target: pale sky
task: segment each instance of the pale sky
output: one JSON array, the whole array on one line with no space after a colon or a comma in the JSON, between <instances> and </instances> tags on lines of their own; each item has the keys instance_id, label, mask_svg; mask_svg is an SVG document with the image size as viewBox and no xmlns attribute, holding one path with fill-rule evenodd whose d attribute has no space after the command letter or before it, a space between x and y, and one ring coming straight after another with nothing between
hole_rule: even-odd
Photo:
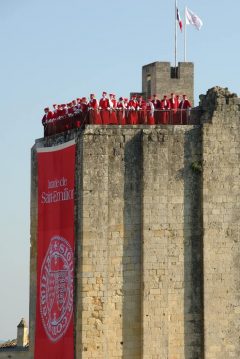
<instances>
[{"instance_id":1,"label":"pale sky","mask_svg":"<svg viewBox=\"0 0 240 359\"><path fill-rule=\"evenodd\" d=\"M0 178L1 182L0 191L0 264L1 284L0 307L0 339L12 339L16 337L16 327L23 316L28 320L29 286L30 196L30 150L36 138L42 137L43 132L41 122L44 107L57 103L68 102L77 97L87 96L94 91L98 98L102 91L113 92L120 96L128 96L130 91L141 91L141 70L142 66L155 61L169 61L174 63L174 8L175 0L127 0L116 1L46 0L0 0L0 87L1 121L0 159L1 163ZM192 26L187 27L187 60L195 63L195 104L197 104L199 94L204 93L211 87L219 85L239 94L240 72L239 27L240 0L189 0L185 2L178 0L180 14L183 20L183 10L186 5L201 18L204 24L199 32ZM183 35L178 32L178 59L183 62Z\"/></svg>"}]
</instances>

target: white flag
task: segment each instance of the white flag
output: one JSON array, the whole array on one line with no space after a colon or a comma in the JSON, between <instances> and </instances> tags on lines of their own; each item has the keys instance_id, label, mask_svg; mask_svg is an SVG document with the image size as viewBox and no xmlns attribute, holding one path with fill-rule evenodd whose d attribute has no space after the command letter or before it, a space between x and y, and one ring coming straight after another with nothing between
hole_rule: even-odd
<instances>
[{"instance_id":1,"label":"white flag","mask_svg":"<svg viewBox=\"0 0 240 359\"><path fill-rule=\"evenodd\" d=\"M195 14L189 9L186 6L185 15L186 23L187 25L191 24L195 26L198 30L200 30L203 24L202 20Z\"/></svg>"}]
</instances>

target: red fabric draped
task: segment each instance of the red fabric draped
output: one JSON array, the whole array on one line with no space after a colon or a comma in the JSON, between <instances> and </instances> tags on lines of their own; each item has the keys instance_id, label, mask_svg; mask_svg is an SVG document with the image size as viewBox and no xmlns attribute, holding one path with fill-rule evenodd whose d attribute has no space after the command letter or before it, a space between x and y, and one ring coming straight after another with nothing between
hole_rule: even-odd
<instances>
[{"instance_id":1,"label":"red fabric draped","mask_svg":"<svg viewBox=\"0 0 240 359\"><path fill-rule=\"evenodd\" d=\"M74 359L74 330L73 307L74 279L74 184L75 162L75 144L71 143L60 146L48 148L38 149L37 160L38 158L38 228L37 251L37 290L36 313L35 348L35 359Z\"/></svg>"}]
</instances>

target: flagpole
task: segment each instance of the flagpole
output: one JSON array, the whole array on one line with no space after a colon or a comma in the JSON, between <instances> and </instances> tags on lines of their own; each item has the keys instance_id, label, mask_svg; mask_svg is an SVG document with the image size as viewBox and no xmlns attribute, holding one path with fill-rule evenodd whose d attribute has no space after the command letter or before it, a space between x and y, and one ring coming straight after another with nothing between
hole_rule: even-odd
<instances>
[{"instance_id":1,"label":"flagpole","mask_svg":"<svg viewBox=\"0 0 240 359\"><path fill-rule=\"evenodd\" d=\"M184 61L185 63L187 59L186 52L187 43L186 34L187 36L186 31L186 27L187 29L186 22L186 8L185 6L184 21Z\"/></svg>"},{"instance_id":2,"label":"flagpole","mask_svg":"<svg viewBox=\"0 0 240 359\"><path fill-rule=\"evenodd\" d=\"M177 16L177 0L175 0L175 70L177 67L177 20L176 22Z\"/></svg>"}]
</instances>

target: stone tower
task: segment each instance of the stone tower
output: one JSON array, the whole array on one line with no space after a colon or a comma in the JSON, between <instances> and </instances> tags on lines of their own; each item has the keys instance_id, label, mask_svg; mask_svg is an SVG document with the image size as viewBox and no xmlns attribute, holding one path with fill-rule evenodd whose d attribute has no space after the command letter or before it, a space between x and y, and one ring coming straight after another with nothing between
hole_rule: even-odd
<instances>
[{"instance_id":1,"label":"stone tower","mask_svg":"<svg viewBox=\"0 0 240 359\"><path fill-rule=\"evenodd\" d=\"M24 319L23 317L17 327L17 347L25 347L27 345L28 341L28 330L26 322Z\"/></svg>"},{"instance_id":2,"label":"stone tower","mask_svg":"<svg viewBox=\"0 0 240 359\"><path fill-rule=\"evenodd\" d=\"M9 340L3 343L0 343L0 359L33 359L33 357L32 352L30 356L29 347L28 329L27 326L26 321L22 318L20 322L17 327L17 338L12 340Z\"/></svg>"},{"instance_id":3,"label":"stone tower","mask_svg":"<svg viewBox=\"0 0 240 359\"><path fill-rule=\"evenodd\" d=\"M193 105L194 101L194 64L190 62L180 62L177 67L171 67L170 62L155 62L150 64L149 64L142 67L142 92L148 97L156 93L160 99L165 95L169 96L171 92L181 95L186 94L190 100Z\"/></svg>"},{"instance_id":4,"label":"stone tower","mask_svg":"<svg viewBox=\"0 0 240 359\"><path fill-rule=\"evenodd\" d=\"M36 154L39 147L52 147L74 139L76 144L75 187L75 292L74 327L76 359L212 359L240 358L239 334L240 328L239 310L240 230L239 204L240 196L240 102L236 95L217 87L210 90L203 96L195 114L197 121L195 125L117 126L100 126L88 125L83 131L75 130L36 140L32 150L31 219L30 356L33 359L36 309L37 225L37 193L38 179ZM177 69L171 69L169 63L157 62L143 67L143 92L150 94L156 93L160 98L165 92L186 93L193 102L193 63L180 63Z\"/></svg>"}]
</instances>

